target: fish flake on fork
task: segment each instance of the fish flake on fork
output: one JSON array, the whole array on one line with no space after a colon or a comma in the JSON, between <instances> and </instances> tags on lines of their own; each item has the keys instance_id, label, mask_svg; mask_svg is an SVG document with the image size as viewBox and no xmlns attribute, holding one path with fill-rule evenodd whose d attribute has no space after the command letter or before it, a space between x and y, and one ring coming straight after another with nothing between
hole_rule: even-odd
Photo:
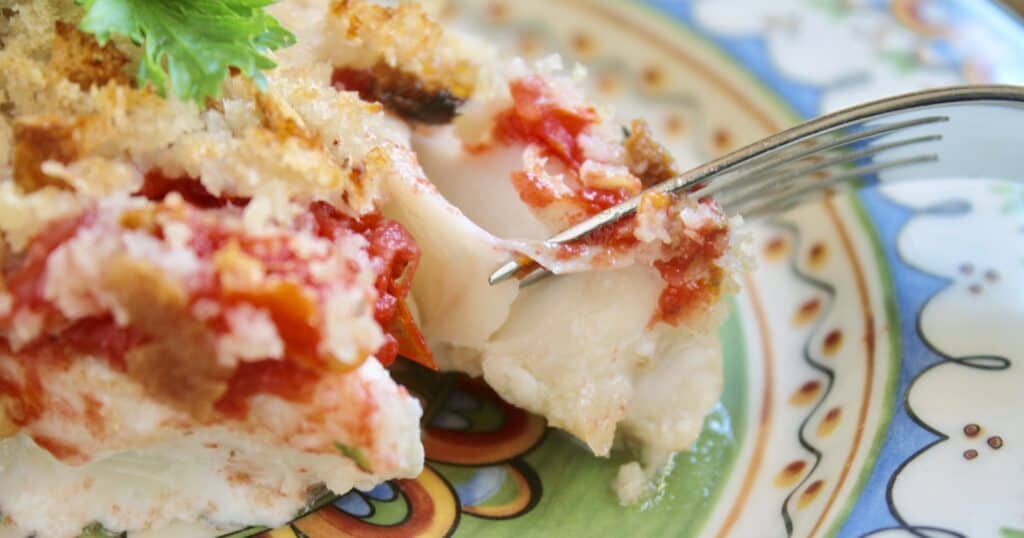
<instances>
[{"instance_id":1,"label":"fish flake on fork","mask_svg":"<svg viewBox=\"0 0 1024 538\"><path fill-rule=\"evenodd\" d=\"M1013 103L1024 107L1024 88L1009 86L967 86L931 90L898 96L853 107L812 120L744 147L647 189L643 193L583 220L544 242L552 246L577 241L599 228L618 221L635 213L642 197L648 193L684 194L695 199L713 197L728 215L741 214L748 218L760 218L780 213L817 197L828 196L839 186L857 179L895 170L937 162L943 154L941 144L955 114L945 108L990 103ZM489 283L494 285L516 277L523 288L553 274L526 255L518 255L491 273ZM877 160L882 156L894 156L889 160Z\"/></svg>"}]
</instances>

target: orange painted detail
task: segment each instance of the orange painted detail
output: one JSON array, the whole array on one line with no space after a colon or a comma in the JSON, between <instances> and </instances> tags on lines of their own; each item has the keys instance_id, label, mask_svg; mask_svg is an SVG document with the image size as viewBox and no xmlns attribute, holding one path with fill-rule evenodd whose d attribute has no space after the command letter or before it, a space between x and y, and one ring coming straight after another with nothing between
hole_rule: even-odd
<instances>
[{"instance_id":1,"label":"orange painted detail","mask_svg":"<svg viewBox=\"0 0 1024 538\"><path fill-rule=\"evenodd\" d=\"M750 274L744 274L744 288L748 291L758 329L762 359L761 364L764 379L761 399L758 409L760 409L759 422L750 460L743 477L739 491L720 528L714 535L717 538L732 536L732 531L744 510L764 461L767 443L773 423L774 379L774 358L766 311L757 285Z\"/></svg>"},{"instance_id":2,"label":"orange painted detail","mask_svg":"<svg viewBox=\"0 0 1024 538\"><path fill-rule=\"evenodd\" d=\"M843 342L843 332L839 329L834 329L827 334L824 340L823 347L823 353L827 356L832 356L837 353Z\"/></svg>"},{"instance_id":3,"label":"orange painted detail","mask_svg":"<svg viewBox=\"0 0 1024 538\"><path fill-rule=\"evenodd\" d=\"M502 504L480 506L462 505L463 512L478 516L492 518L510 518L518 516L528 510L533 502L537 500L536 495L528 479L519 465L506 463L501 465L507 476L506 480L515 482L516 494L513 498Z\"/></svg>"},{"instance_id":4,"label":"orange painted detail","mask_svg":"<svg viewBox=\"0 0 1024 538\"><path fill-rule=\"evenodd\" d=\"M807 467L807 462L803 460L797 460L790 463L775 475L773 482L776 487L783 488L787 488L791 487L801 479Z\"/></svg>"},{"instance_id":5,"label":"orange painted detail","mask_svg":"<svg viewBox=\"0 0 1024 538\"><path fill-rule=\"evenodd\" d=\"M767 242L764 248L764 256L771 261L775 261L779 260L784 256L788 249L788 243L784 237L775 237Z\"/></svg>"},{"instance_id":6,"label":"orange painted detail","mask_svg":"<svg viewBox=\"0 0 1024 538\"><path fill-rule=\"evenodd\" d=\"M800 495L797 500L797 506L799 509L803 509L813 502L820 494L824 486L824 480L816 480L809 485Z\"/></svg>"},{"instance_id":7,"label":"orange painted detail","mask_svg":"<svg viewBox=\"0 0 1024 538\"><path fill-rule=\"evenodd\" d=\"M854 272L859 305L863 314L865 352L865 376L860 390L861 400L853 428L854 435L849 449L834 486L829 494L821 513L808 535L814 538L822 527L837 499L852 469L854 461L859 454L872 398L872 385L874 381L876 353L875 315L868 295L867 278L861 262L857 257L849 231L845 228L832 200L825 200L824 205L832 222L839 233L842 248Z\"/></svg>"},{"instance_id":8,"label":"orange painted detail","mask_svg":"<svg viewBox=\"0 0 1024 538\"><path fill-rule=\"evenodd\" d=\"M793 324L798 326L805 325L814 320L821 310L822 304L820 299L816 298L805 301L794 314L793 319Z\"/></svg>"},{"instance_id":9,"label":"orange painted detail","mask_svg":"<svg viewBox=\"0 0 1024 538\"><path fill-rule=\"evenodd\" d=\"M828 256L828 247L823 243L817 241L811 248L808 254L808 262L812 267L819 268L823 266L827 260Z\"/></svg>"},{"instance_id":10,"label":"orange painted detail","mask_svg":"<svg viewBox=\"0 0 1024 538\"><path fill-rule=\"evenodd\" d=\"M927 16L923 14L923 10L926 9L925 3L920 0L893 0L891 4L890 8L895 18L914 32L929 37L940 39L947 39L950 31L947 27L931 22Z\"/></svg>"},{"instance_id":11,"label":"orange painted detail","mask_svg":"<svg viewBox=\"0 0 1024 538\"><path fill-rule=\"evenodd\" d=\"M546 424L543 419L512 406L504 401L491 389L478 380L460 379L457 385L458 389L499 407L505 419L498 430L466 432L446 429L430 426L424 426L422 437L426 456L430 460L446 463L465 465L484 465L502 461L521 455L534 446L544 435Z\"/></svg>"},{"instance_id":12,"label":"orange painted detail","mask_svg":"<svg viewBox=\"0 0 1024 538\"><path fill-rule=\"evenodd\" d=\"M839 424L842 414L841 408L836 407L829 410L825 415L817 429L817 433L818 437L826 437L832 434Z\"/></svg>"},{"instance_id":13,"label":"orange painted detail","mask_svg":"<svg viewBox=\"0 0 1024 538\"><path fill-rule=\"evenodd\" d=\"M402 538L422 538L447 536L454 528L458 519L458 506L454 493L439 475L426 466L420 476L413 480L398 480L390 482L404 498L408 506L408 514L402 522L388 526L375 525L349 515L331 506L322 509L300 518L291 524L308 536L339 538L347 537Z\"/></svg>"},{"instance_id":14,"label":"orange painted detail","mask_svg":"<svg viewBox=\"0 0 1024 538\"><path fill-rule=\"evenodd\" d=\"M820 381L816 380L811 380L800 386L790 397L789 404L797 406L807 406L814 402L821 391L822 385Z\"/></svg>"}]
</instances>

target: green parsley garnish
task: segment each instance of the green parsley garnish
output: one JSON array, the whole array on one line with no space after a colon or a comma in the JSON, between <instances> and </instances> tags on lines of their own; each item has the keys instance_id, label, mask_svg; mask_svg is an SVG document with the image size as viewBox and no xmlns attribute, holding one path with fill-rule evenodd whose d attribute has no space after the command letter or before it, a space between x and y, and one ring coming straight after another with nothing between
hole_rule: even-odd
<instances>
[{"instance_id":1,"label":"green parsley garnish","mask_svg":"<svg viewBox=\"0 0 1024 538\"><path fill-rule=\"evenodd\" d=\"M150 84L162 95L166 95L169 81L174 93L181 99L204 103L206 98L219 96L222 84L231 67L237 68L263 89L267 83L261 71L276 66L264 53L294 44L296 37L263 9L275 0L75 0L86 12L79 29L95 36L101 45L106 44L112 34L126 36L143 48L144 54L137 75L137 82L140 88Z\"/></svg>"},{"instance_id":2,"label":"green parsley garnish","mask_svg":"<svg viewBox=\"0 0 1024 538\"><path fill-rule=\"evenodd\" d=\"M357 467L365 472L373 472L368 459L360 448L349 446L339 442L335 442L334 445L343 455L351 459L356 463Z\"/></svg>"},{"instance_id":3,"label":"green parsley garnish","mask_svg":"<svg viewBox=\"0 0 1024 538\"><path fill-rule=\"evenodd\" d=\"M121 535L107 530L99 523L92 523L83 529L79 537L80 538L117 538Z\"/></svg>"}]
</instances>

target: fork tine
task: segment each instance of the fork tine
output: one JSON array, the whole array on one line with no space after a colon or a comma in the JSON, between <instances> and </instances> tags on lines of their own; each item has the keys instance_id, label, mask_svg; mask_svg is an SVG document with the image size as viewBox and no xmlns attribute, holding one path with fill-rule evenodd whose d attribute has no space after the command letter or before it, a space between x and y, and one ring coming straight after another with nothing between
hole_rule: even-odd
<instances>
[{"instance_id":1,"label":"fork tine","mask_svg":"<svg viewBox=\"0 0 1024 538\"><path fill-rule=\"evenodd\" d=\"M811 156L872 139L881 137L909 128L948 121L949 116L929 116L899 122L886 124L850 133L819 145L808 146L780 157L776 154L770 154L747 161L730 170L728 176L714 181L695 193L696 196L714 195L754 174L764 173L774 168L786 165ZM836 131L832 130L814 136L802 142L813 141L835 135ZM799 141L795 147L801 147ZM763 166L756 166L761 162ZM772 162L762 163L767 160Z\"/></svg>"},{"instance_id":2,"label":"fork tine","mask_svg":"<svg viewBox=\"0 0 1024 538\"><path fill-rule=\"evenodd\" d=\"M754 198L761 197L786 188L794 181L811 174L823 171L835 166L850 164L856 164L859 160L876 156L887 151L923 143L941 140L941 135L929 135L872 146L853 152L841 152L823 160L798 169L783 170L773 175L771 174L738 185L734 189L727 189L716 195L716 199L724 206L742 204Z\"/></svg>"},{"instance_id":3,"label":"fork tine","mask_svg":"<svg viewBox=\"0 0 1024 538\"><path fill-rule=\"evenodd\" d=\"M953 105L993 106L1020 109L1024 102L1024 88L1006 85L982 85L932 89L878 100L825 115L741 148L653 187L649 191L667 193L685 192L692 197L708 196L728 188L736 182L749 180L752 175L763 172L775 175L782 173L784 166L807 157L917 126L950 121L950 116L933 114L923 117L914 117L924 110ZM600 227L614 222L635 212L642 194L589 218L550 239L548 244L557 244L577 239ZM730 206L730 210L758 214L791 204L824 187L822 183L814 184L793 180L786 188L765 200L757 198L740 207ZM828 179L828 184L839 184L850 179L896 167L937 160L937 156L933 154L864 166ZM526 262L518 260L508 263L490 279L497 282L520 274ZM893 116L913 117L907 121L892 121ZM880 125L875 121L890 121Z\"/></svg>"},{"instance_id":4,"label":"fork tine","mask_svg":"<svg viewBox=\"0 0 1024 538\"><path fill-rule=\"evenodd\" d=\"M536 269L520 279L519 284L519 288L522 289L534 284L552 275L550 271L538 265Z\"/></svg>"},{"instance_id":5,"label":"fork tine","mask_svg":"<svg viewBox=\"0 0 1024 538\"><path fill-rule=\"evenodd\" d=\"M934 154L927 154L888 162L862 166L837 175L821 181L808 180L802 183L794 183L793 186L804 186L794 192L794 188L786 189L780 196L759 204L753 204L748 208L736 209L723 205L728 214L744 213L748 219L760 218L772 214L783 212L807 201L810 196L815 195L830 196L833 187L866 175L875 174L890 169L924 163L938 160L938 156ZM519 286L521 290L552 275L551 271L540 266L520 279ZM763 201L754 197L753 201Z\"/></svg>"},{"instance_id":6,"label":"fork tine","mask_svg":"<svg viewBox=\"0 0 1024 538\"><path fill-rule=\"evenodd\" d=\"M825 191L829 188L869 175L875 174L891 169L937 161L939 157L935 154L924 154L892 161L862 166L837 174L819 182L809 178L793 184L789 188L777 193L775 197L753 198L746 204L723 206L727 213L732 214L742 213L748 217L752 218L778 212L803 202L807 195L820 191Z\"/></svg>"},{"instance_id":7,"label":"fork tine","mask_svg":"<svg viewBox=\"0 0 1024 538\"><path fill-rule=\"evenodd\" d=\"M536 262L525 256L519 256L514 259L504 264L491 274L488 280L490 285L494 285L504 281L514 276Z\"/></svg>"},{"instance_id":8,"label":"fork tine","mask_svg":"<svg viewBox=\"0 0 1024 538\"><path fill-rule=\"evenodd\" d=\"M758 173L803 159L812 155L883 136L905 129L949 120L948 116L929 116L898 122L885 124L854 132L827 142L790 153L780 159L775 153L741 162L735 166L700 174L703 169L698 169L648 189L668 193L676 193L689 190L697 185L706 184L692 194L696 198L710 196L730 185ZM614 222L635 212L641 196L633 198L590 217L547 240L548 244L559 244L575 240L606 224ZM506 263L489 276L488 282L492 285L508 280L534 262L525 256ZM792 144L796 145L835 134L833 129ZM755 165L759 162L763 163L759 168Z\"/></svg>"}]
</instances>

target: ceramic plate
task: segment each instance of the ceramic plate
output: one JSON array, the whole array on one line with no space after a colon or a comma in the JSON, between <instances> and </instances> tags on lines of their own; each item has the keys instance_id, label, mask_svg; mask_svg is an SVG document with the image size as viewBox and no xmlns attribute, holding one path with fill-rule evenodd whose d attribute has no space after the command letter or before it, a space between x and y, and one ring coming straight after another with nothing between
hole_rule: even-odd
<instances>
[{"instance_id":1,"label":"ceramic plate","mask_svg":"<svg viewBox=\"0 0 1024 538\"><path fill-rule=\"evenodd\" d=\"M760 267L749 276L720 335L725 347L725 392L691 451L681 454L657 501L636 509L617 506L610 484L620 460L598 460L566 435L501 401L486 387L469 379L403 373L400 378L428 404L424 426L427 466L421 477L322 500L322 508L278 530L250 529L231 535L326 538L354 535L393 536L769 536L894 535L1024 537L1024 367L1024 332L1024 186L976 179L873 187L859 194L804 208L755 227L752 239ZM645 4L608 0L462 0L449 3L442 14L456 24L485 29L499 44L530 58L556 52L588 65L593 92L615 105L622 117L645 116L684 164L694 164L812 116L861 101L925 87L968 82L1019 82L1024 80L1024 29L997 5L980 0L662 0Z\"/></svg>"}]
</instances>

